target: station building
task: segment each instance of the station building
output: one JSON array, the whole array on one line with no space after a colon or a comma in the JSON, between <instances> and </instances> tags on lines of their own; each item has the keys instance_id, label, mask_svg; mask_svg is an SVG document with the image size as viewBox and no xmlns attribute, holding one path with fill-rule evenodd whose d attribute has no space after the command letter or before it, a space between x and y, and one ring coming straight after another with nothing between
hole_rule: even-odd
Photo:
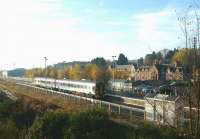
<instances>
[{"instance_id":1,"label":"station building","mask_svg":"<svg viewBox=\"0 0 200 139\"><path fill-rule=\"evenodd\" d=\"M124 79L117 79L113 80L110 80L109 83L109 87L108 87L110 91L123 91L121 92L126 91L132 91L132 83Z\"/></svg>"},{"instance_id":2,"label":"station building","mask_svg":"<svg viewBox=\"0 0 200 139\"><path fill-rule=\"evenodd\" d=\"M164 124L166 125L177 126L182 123L183 119L183 102L179 96L171 96L163 94L150 94L150 93L145 96L145 113L144 118L145 120L154 122L158 124Z\"/></svg>"}]
</instances>

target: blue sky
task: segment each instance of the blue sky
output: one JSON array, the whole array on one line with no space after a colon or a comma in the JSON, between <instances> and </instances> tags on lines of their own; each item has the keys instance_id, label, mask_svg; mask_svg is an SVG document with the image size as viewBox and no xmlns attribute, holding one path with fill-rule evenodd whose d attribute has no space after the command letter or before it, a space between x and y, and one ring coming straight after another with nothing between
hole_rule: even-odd
<instances>
[{"instance_id":1,"label":"blue sky","mask_svg":"<svg viewBox=\"0 0 200 139\"><path fill-rule=\"evenodd\" d=\"M100 56L110 59L112 55L118 55L119 53L123 53L130 59L135 59L146 55L145 54L165 48L173 49L181 46L182 45L180 28L178 24L177 17L174 11L181 11L192 2L189 0L147 0L143 1L139 0L16 0L0 1L0 15L1 19L0 28L1 30L0 35L1 39L0 44L3 52L0 56L1 69L7 69L19 67L23 67L28 68L37 66L42 67L44 62L43 57L48 56L48 64L51 64L62 61L85 60L90 60L95 57Z\"/></svg>"}]
</instances>

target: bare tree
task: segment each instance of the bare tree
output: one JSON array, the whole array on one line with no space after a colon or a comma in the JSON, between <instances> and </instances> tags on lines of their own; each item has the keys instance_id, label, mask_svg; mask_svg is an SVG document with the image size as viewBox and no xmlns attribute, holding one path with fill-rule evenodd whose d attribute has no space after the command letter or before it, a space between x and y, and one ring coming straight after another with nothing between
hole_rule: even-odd
<instances>
[{"instance_id":1,"label":"bare tree","mask_svg":"<svg viewBox=\"0 0 200 139\"><path fill-rule=\"evenodd\" d=\"M200 136L200 131L199 133L200 127L200 46L199 29L200 13L199 15L200 10L199 5L200 5L200 1L197 1L193 0L193 4L188 7L181 18L179 15L178 20L180 24L180 27L183 33L185 44L184 48L188 49L187 54L187 67L189 71L186 75L186 79L188 83L187 88L184 92L183 99L187 102L185 102L187 106L188 104L189 110L189 130L188 134L190 138L199 138ZM186 129L188 128L186 125Z\"/></svg>"}]
</instances>

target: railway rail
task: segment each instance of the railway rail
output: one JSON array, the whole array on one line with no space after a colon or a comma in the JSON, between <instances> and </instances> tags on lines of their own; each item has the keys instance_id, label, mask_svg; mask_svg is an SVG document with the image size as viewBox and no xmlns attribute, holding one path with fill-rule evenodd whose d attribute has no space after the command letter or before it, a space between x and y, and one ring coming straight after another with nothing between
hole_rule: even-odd
<instances>
[{"instance_id":1,"label":"railway rail","mask_svg":"<svg viewBox=\"0 0 200 139\"><path fill-rule=\"evenodd\" d=\"M15 83L15 84L20 86L25 87L28 89L32 89L32 91L36 93L39 92L43 92L50 95L54 95L62 98L66 100L83 101L87 101L87 102L95 105L101 108L107 109L109 113L111 113L126 117L130 119L134 118L141 119L141 120L144 119L144 109L136 108L137 107L132 107L124 105L114 103L105 101L92 98L85 97L72 94L65 93L60 91L50 90L52 89L43 88L35 86L32 84L27 82L19 81L11 79L6 80L9 82Z\"/></svg>"}]
</instances>

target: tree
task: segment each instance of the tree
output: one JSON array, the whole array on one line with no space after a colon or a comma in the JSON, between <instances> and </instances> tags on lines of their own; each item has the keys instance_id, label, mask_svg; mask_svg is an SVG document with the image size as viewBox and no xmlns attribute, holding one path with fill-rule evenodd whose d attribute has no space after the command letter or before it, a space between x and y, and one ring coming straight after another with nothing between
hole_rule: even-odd
<instances>
[{"instance_id":1,"label":"tree","mask_svg":"<svg viewBox=\"0 0 200 139\"><path fill-rule=\"evenodd\" d=\"M91 61L91 63L96 65L100 68L107 68L107 64L105 59L102 57L98 57L94 59Z\"/></svg>"},{"instance_id":2,"label":"tree","mask_svg":"<svg viewBox=\"0 0 200 139\"><path fill-rule=\"evenodd\" d=\"M138 61L137 66L142 66L144 64L144 60L143 57L139 58Z\"/></svg>"},{"instance_id":3,"label":"tree","mask_svg":"<svg viewBox=\"0 0 200 139\"><path fill-rule=\"evenodd\" d=\"M156 63L155 62L155 61L157 57L155 52L151 53L153 54L147 54L145 57L145 64L151 66Z\"/></svg>"},{"instance_id":4,"label":"tree","mask_svg":"<svg viewBox=\"0 0 200 139\"><path fill-rule=\"evenodd\" d=\"M184 100L184 103L189 107L188 112L189 118L189 122L185 129L185 133L188 137L189 138L200 138L200 131L199 133L200 127L200 60L199 62L200 56L200 27L199 23L200 15L199 11L200 3L196 1L193 1L193 4L188 6L185 12L181 12L184 14L182 17L178 17L178 21L180 22L180 27L183 34L184 42L184 49L182 49L173 56L173 60L175 61L179 61L185 66L186 66L189 71L193 75L187 74L187 75L186 79L188 83L186 87L181 93Z\"/></svg>"},{"instance_id":5,"label":"tree","mask_svg":"<svg viewBox=\"0 0 200 139\"><path fill-rule=\"evenodd\" d=\"M156 60L160 63L164 62L163 61L163 57L161 53L162 52L158 52L156 55Z\"/></svg>"},{"instance_id":6,"label":"tree","mask_svg":"<svg viewBox=\"0 0 200 139\"><path fill-rule=\"evenodd\" d=\"M85 75L84 77L88 79L90 79L94 81L100 81L106 83L108 83L106 82L110 79L111 75L108 69L100 68L95 64L88 64L84 69L84 75Z\"/></svg>"},{"instance_id":7,"label":"tree","mask_svg":"<svg viewBox=\"0 0 200 139\"><path fill-rule=\"evenodd\" d=\"M32 68L34 69L29 69L25 71L25 77L30 78L39 77L43 76L43 70L40 68Z\"/></svg>"},{"instance_id":8,"label":"tree","mask_svg":"<svg viewBox=\"0 0 200 139\"><path fill-rule=\"evenodd\" d=\"M121 53L120 53L117 61L117 65L127 65L128 64L128 60L126 56L125 58L125 55Z\"/></svg>"},{"instance_id":9,"label":"tree","mask_svg":"<svg viewBox=\"0 0 200 139\"><path fill-rule=\"evenodd\" d=\"M49 70L48 73L48 77L53 78L57 78L58 75L57 70L56 68L49 68L51 69L47 69Z\"/></svg>"},{"instance_id":10,"label":"tree","mask_svg":"<svg viewBox=\"0 0 200 139\"><path fill-rule=\"evenodd\" d=\"M100 78L101 72L101 70L96 66L98 65L92 64L91 67L90 76L92 80L96 81Z\"/></svg>"},{"instance_id":11,"label":"tree","mask_svg":"<svg viewBox=\"0 0 200 139\"><path fill-rule=\"evenodd\" d=\"M177 52L176 52L172 58L172 62L179 62L183 65L187 67L188 67L191 61L190 62L189 59L191 60L191 57L193 59L192 62L194 60L192 55L189 54L193 53L194 50L190 48L184 48L182 49Z\"/></svg>"},{"instance_id":12,"label":"tree","mask_svg":"<svg viewBox=\"0 0 200 139\"><path fill-rule=\"evenodd\" d=\"M64 73L62 69L58 69L57 72L57 79L63 79L64 77Z\"/></svg>"},{"instance_id":13,"label":"tree","mask_svg":"<svg viewBox=\"0 0 200 139\"><path fill-rule=\"evenodd\" d=\"M41 138L56 139L56 138L60 139L65 137L65 130L70 126L69 123L69 119L67 114L62 112L55 112L49 111L45 113L44 114L44 115L40 117L37 118L33 124L31 128L31 132L32 138Z\"/></svg>"},{"instance_id":14,"label":"tree","mask_svg":"<svg viewBox=\"0 0 200 139\"><path fill-rule=\"evenodd\" d=\"M167 54L165 58L165 60L169 61L170 62L171 62L173 57L176 52L178 52L178 50L176 49L172 50L170 50Z\"/></svg>"}]
</instances>

